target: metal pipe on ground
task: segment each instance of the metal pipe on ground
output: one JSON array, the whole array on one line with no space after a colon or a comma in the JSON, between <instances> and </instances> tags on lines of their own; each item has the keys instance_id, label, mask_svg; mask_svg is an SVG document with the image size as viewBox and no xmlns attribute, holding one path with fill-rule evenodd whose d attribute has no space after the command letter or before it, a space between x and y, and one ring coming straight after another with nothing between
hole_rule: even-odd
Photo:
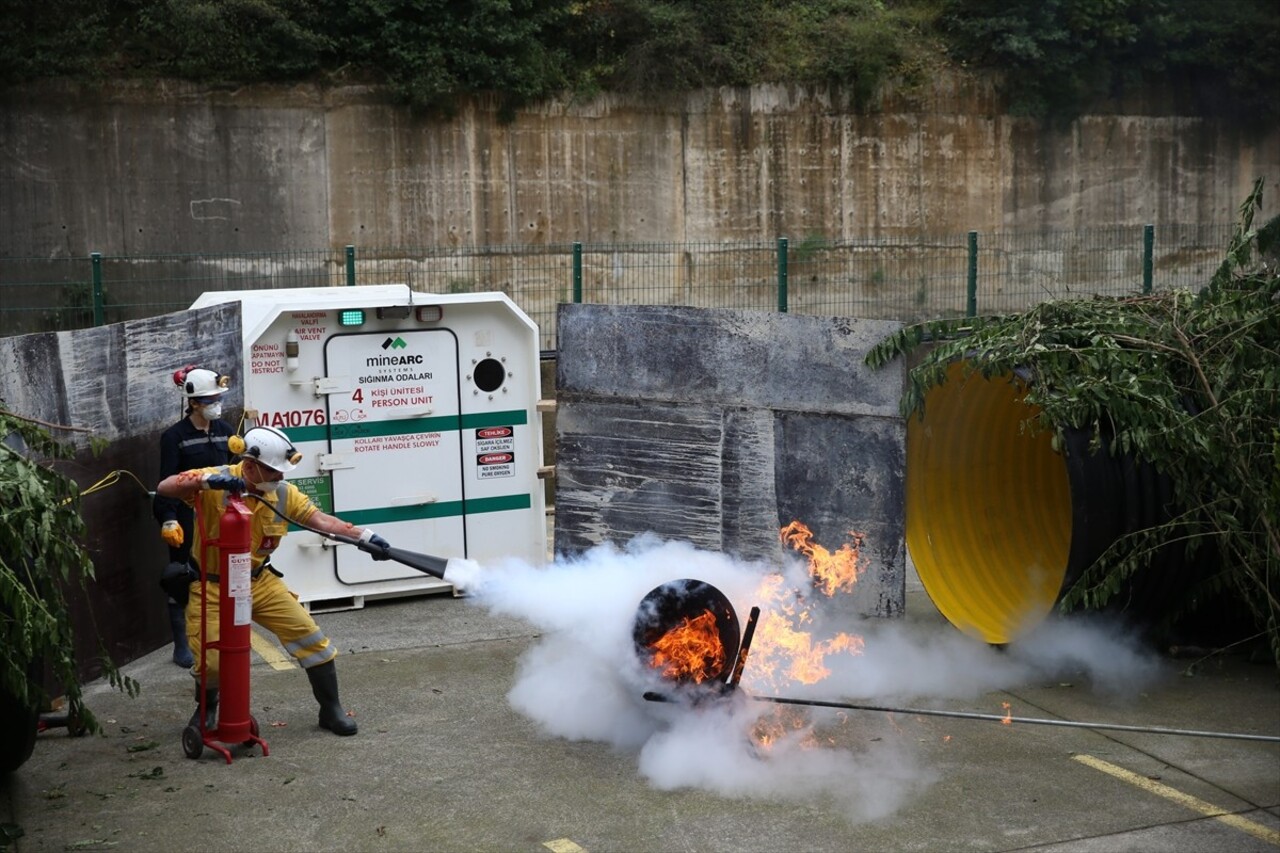
<instances>
[{"instance_id":1,"label":"metal pipe on ground","mask_svg":"<svg viewBox=\"0 0 1280 853\"><path fill-rule=\"evenodd\" d=\"M971 712L886 706L832 701L751 695L739 687L761 609L753 605L740 643L738 639L738 621L731 603L720 590L703 581L685 578L669 582L650 591L638 606L632 631L636 652L642 662L659 671L673 692L645 691L643 700L659 703L679 703L694 707L710 701L718 704L737 694L749 701L847 710L902 714L1037 725L1280 743L1279 736L1057 719L1019 717Z\"/></svg>"},{"instance_id":2,"label":"metal pipe on ground","mask_svg":"<svg viewBox=\"0 0 1280 853\"><path fill-rule=\"evenodd\" d=\"M979 713L884 706L766 696L755 696L743 692L744 696L751 701L861 711L868 711L992 721L1008 724L1014 723L1057 726L1103 730L1114 730L1154 734L1233 739L1280 743L1280 736L1272 736L1244 733L1181 729L1040 718L1031 718ZM673 697L650 690L642 695L645 700L653 702L673 702Z\"/></svg>"}]
</instances>

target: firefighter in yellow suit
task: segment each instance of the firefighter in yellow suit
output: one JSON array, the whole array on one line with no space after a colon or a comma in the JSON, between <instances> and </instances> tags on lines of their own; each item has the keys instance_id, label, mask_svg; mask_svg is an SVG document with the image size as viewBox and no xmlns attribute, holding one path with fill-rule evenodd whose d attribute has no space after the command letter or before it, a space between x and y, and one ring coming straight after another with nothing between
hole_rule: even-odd
<instances>
[{"instance_id":1,"label":"firefighter in yellow suit","mask_svg":"<svg viewBox=\"0 0 1280 853\"><path fill-rule=\"evenodd\" d=\"M367 528L358 528L318 509L297 487L283 480L284 474L295 467L301 458L284 432L270 427L256 427L245 433L241 461L233 465L180 472L161 481L156 490L160 495L181 500L199 509L194 532L193 562L205 559L204 540L217 538L226 492L243 492L252 514L250 535L252 620L273 633L305 670L320 708L318 725L338 735L355 735L358 729L339 701L335 663L336 650L306 609L298 602L269 560L287 531L288 523L273 511L273 506L295 522L328 533L335 533L357 538L384 551L390 544ZM205 636L212 642L219 638L218 566L207 567L207 584L193 580L186 610L187 633L196 662L192 672L199 682L202 663L208 670L205 680L206 730L214 728L218 694L217 686L218 656L214 649L202 656L200 642L201 597L207 595ZM199 697L197 692L197 710L189 725L199 723Z\"/></svg>"}]
</instances>

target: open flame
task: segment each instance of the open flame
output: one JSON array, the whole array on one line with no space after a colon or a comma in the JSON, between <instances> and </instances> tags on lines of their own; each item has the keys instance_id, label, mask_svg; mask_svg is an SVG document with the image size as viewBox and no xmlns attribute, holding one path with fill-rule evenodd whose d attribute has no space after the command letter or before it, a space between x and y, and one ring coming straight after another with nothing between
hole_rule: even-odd
<instances>
[{"instance_id":1,"label":"open flame","mask_svg":"<svg viewBox=\"0 0 1280 853\"><path fill-rule=\"evenodd\" d=\"M724 646L721 641L715 613L708 609L695 618L683 618L679 624L665 633L649 646L652 653L650 661L651 666L660 670L664 678L680 681L689 680L699 683L722 672L726 666Z\"/></svg>"},{"instance_id":2,"label":"open flame","mask_svg":"<svg viewBox=\"0 0 1280 853\"><path fill-rule=\"evenodd\" d=\"M792 736L797 738L797 744L802 747L811 748L819 745L816 735L809 726L808 715L797 708L776 707L771 713L761 715L753 723L750 734L755 746L762 752L767 752L785 737Z\"/></svg>"},{"instance_id":3,"label":"open flame","mask_svg":"<svg viewBox=\"0 0 1280 853\"><path fill-rule=\"evenodd\" d=\"M859 552L866 534L850 531L852 541L844 544L833 553L820 545L813 543L811 530L801 522L794 521L780 530L780 538L808 558L810 576L819 590L829 597L838 592L850 591L865 568L865 561Z\"/></svg>"},{"instance_id":4,"label":"open flame","mask_svg":"<svg viewBox=\"0 0 1280 853\"><path fill-rule=\"evenodd\" d=\"M842 632L826 639L816 639L806 628L814 622L813 605L805 591L788 589L781 574L764 578L755 592L762 614L757 626L750 658L751 679L753 683L779 689L792 682L811 684L821 681L830 674L827 657L834 654L861 654L865 641L859 636ZM852 590L866 565L860 551L864 537L862 533L850 532L852 539L833 552L814 542L811 530L800 521L793 521L780 530L780 539L808 558L807 569L812 588L827 597ZM758 719L751 733L758 749L770 750L784 732L807 725L807 715L795 715L779 707Z\"/></svg>"},{"instance_id":5,"label":"open flame","mask_svg":"<svg viewBox=\"0 0 1280 853\"><path fill-rule=\"evenodd\" d=\"M832 654L861 654L865 642L860 636L843 633L818 641L804 628L814 620L812 606L804 594L787 588L781 575L765 578L756 591L762 612L750 658L752 681L778 687L788 682L811 684L821 681L831 673L825 659ZM808 574L814 588L830 598L838 592L850 592L867 564L860 550L865 535L851 531L852 540L833 552L813 542L812 531L800 521L794 521L781 529L779 538L808 558Z\"/></svg>"},{"instance_id":6,"label":"open flame","mask_svg":"<svg viewBox=\"0 0 1280 853\"><path fill-rule=\"evenodd\" d=\"M808 629L814 621L812 591L819 591L828 597L851 591L867 565L860 551L865 534L850 531L851 540L833 552L814 542L810 528L796 520L781 529L780 539L807 557L810 589L791 589L782 574L764 576L753 595L761 610L747 667L751 682L778 689L792 683L813 684L827 677L831 671L825 662L831 654L861 654L865 641L859 636L842 632L824 639L816 639ZM655 640L643 643L649 654L648 664L668 680L702 683L731 673L734 661L725 659L737 650L726 650L715 610L708 608L695 617L684 616Z\"/></svg>"}]
</instances>

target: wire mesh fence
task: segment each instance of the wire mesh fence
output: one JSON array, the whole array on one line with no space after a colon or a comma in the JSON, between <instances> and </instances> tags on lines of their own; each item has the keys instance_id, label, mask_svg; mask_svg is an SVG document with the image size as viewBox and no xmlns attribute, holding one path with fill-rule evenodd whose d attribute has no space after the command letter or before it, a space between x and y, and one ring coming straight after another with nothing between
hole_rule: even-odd
<instances>
[{"instance_id":1,"label":"wire mesh fence","mask_svg":"<svg viewBox=\"0 0 1280 853\"><path fill-rule=\"evenodd\" d=\"M865 240L804 239L749 242L570 244L535 246L408 247L361 247L234 254L100 255L66 258L0 258L0 336L77 328L185 310L202 292L401 283L420 293L504 292L539 325L543 350L556 349L555 309L560 303L661 304L911 321L1021 311L1044 300L1095 295L1120 296L1149 291L1204 286L1221 260L1234 226L1217 224L1197 226L1123 226L1065 231L1011 231Z\"/></svg>"}]
</instances>

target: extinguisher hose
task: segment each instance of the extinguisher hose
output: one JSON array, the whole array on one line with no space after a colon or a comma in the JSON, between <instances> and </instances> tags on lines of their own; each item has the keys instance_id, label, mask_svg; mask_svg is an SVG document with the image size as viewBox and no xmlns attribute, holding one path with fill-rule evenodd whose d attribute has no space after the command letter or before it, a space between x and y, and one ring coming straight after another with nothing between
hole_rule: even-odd
<instances>
[{"instance_id":1,"label":"extinguisher hose","mask_svg":"<svg viewBox=\"0 0 1280 853\"><path fill-rule=\"evenodd\" d=\"M331 541L352 545L377 559L389 559L407 566L421 572L444 580L448 559L389 546L384 548L358 538L320 530L289 517L270 502L266 501L262 496L246 492L243 496L254 498L267 507L283 520Z\"/></svg>"},{"instance_id":2,"label":"extinguisher hose","mask_svg":"<svg viewBox=\"0 0 1280 853\"><path fill-rule=\"evenodd\" d=\"M382 550L360 541L357 537L348 537L341 534L331 533L314 528L290 517L281 511L272 503L264 499L261 495L246 492L241 496L257 500L286 522L330 540L353 545L371 554L381 555Z\"/></svg>"}]
</instances>

